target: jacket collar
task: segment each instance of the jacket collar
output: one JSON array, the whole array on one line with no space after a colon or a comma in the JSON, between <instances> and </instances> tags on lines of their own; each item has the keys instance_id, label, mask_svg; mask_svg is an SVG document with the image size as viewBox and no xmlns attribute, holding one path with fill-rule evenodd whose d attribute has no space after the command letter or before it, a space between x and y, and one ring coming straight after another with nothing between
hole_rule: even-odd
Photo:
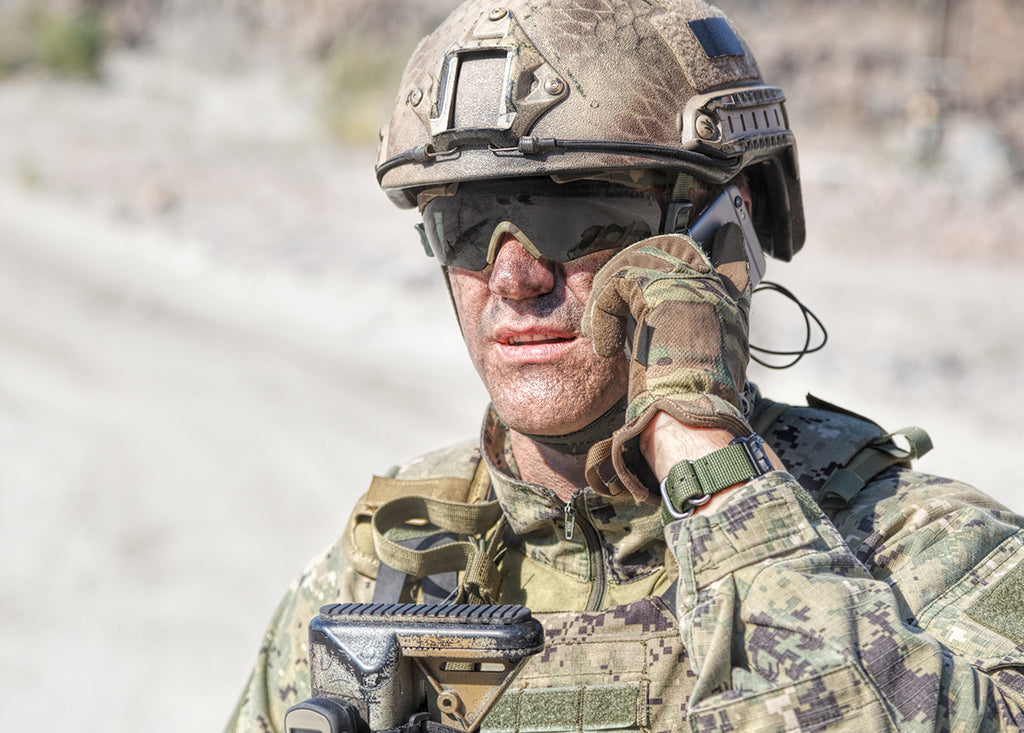
<instances>
[{"instance_id":1,"label":"jacket collar","mask_svg":"<svg viewBox=\"0 0 1024 733\"><path fill-rule=\"evenodd\" d=\"M509 431L489 406L481 431L481 454L490 475L492 487L515 537L510 540L531 558L566 572L583 577L587 575L589 549L582 531L576 531L571 541L565 537L566 504L549 488L521 480L511 448ZM628 493L613 497L603 496L587 485L578 489L572 502L579 521L587 521L594 527L606 566L606 573L613 582L626 582L659 569L664 563L665 545L659 507L636 504Z\"/></svg>"}]
</instances>

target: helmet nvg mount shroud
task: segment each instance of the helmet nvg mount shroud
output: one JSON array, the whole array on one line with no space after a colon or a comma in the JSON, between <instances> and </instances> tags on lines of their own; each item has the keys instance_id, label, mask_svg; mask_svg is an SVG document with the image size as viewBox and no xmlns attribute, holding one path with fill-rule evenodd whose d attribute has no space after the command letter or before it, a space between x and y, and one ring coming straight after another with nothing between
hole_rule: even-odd
<instances>
[{"instance_id":1,"label":"helmet nvg mount shroud","mask_svg":"<svg viewBox=\"0 0 1024 733\"><path fill-rule=\"evenodd\" d=\"M795 139L789 128L782 90L765 84L749 48L719 9L698 0L468 0L418 45L406 68L391 119L382 130L377 169L379 183L397 205L411 208L421 190L457 182L535 176L568 179L638 170L686 173L709 183L722 184L743 172L755 200L754 225L765 252L786 261L803 246L804 228Z\"/></svg>"}]
</instances>

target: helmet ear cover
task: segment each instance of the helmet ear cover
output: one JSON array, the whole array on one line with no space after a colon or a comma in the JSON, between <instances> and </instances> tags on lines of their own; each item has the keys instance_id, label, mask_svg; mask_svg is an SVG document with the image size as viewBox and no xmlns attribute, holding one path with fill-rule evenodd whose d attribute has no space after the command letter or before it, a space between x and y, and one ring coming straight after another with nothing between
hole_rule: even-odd
<instances>
[{"instance_id":1,"label":"helmet ear cover","mask_svg":"<svg viewBox=\"0 0 1024 733\"><path fill-rule=\"evenodd\" d=\"M799 179L795 175L795 156L787 150L788 161L783 161L776 157L762 161L743 169L753 202L753 223L762 247L766 254L782 261L789 261L803 247L805 236L805 227Z\"/></svg>"}]
</instances>

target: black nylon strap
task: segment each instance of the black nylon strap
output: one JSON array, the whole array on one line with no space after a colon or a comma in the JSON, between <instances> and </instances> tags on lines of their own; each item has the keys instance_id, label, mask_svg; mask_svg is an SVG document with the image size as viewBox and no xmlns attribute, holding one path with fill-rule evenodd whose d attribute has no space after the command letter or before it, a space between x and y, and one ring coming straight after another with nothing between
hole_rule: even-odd
<instances>
[{"instance_id":1,"label":"black nylon strap","mask_svg":"<svg viewBox=\"0 0 1024 733\"><path fill-rule=\"evenodd\" d=\"M381 562L378 568L376 581L372 601L376 603L396 603L403 600L402 596L409 581L409 575ZM421 582L421 588L423 595L423 603L441 603L449 598L458 585L457 574L454 570L424 577ZM438 532L430 535L402 540L398 544L417 550L425 550L453 542L458 538L453 533L447 532Z\"/></svg>"}]
</instances>

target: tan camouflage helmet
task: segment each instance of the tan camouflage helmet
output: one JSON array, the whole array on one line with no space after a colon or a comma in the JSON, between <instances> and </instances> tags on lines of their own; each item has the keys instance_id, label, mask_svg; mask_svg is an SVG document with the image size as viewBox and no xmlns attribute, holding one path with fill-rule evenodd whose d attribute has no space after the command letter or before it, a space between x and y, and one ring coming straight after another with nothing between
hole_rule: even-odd
<instances>
[{"instance_id":1,"label":"tan camouflage helmet","mask_svg":"<svg viewBox=\"0 0 1024 733\"><path fill-rule=\"evenodd\" d=\"M720 10L699 0L468 0L418 45L405 70L392 117L382 130L376 171L379 183L397 205L411 208L424 188L465 181L545 175L561 178L606 176L615 171L683 172L711 183L724 183L743 171L755 198L755 223L764 251L786 261L804 244L804 224L795 139L789 128L782 90L766 85L747 44Z\"/></svg>"}]
</instances>

